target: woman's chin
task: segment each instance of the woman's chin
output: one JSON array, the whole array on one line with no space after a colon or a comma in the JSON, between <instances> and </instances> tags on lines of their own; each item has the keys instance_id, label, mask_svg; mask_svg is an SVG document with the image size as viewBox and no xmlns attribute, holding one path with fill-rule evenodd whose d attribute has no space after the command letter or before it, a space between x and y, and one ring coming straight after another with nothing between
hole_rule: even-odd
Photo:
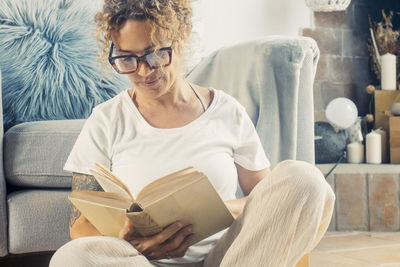
<instances>
[{"instance_id":1,"label":"woman's chin","mask_svg":"<svg viewBox=\"0 0 400 267\"><path fill-rule=\"evenodd\" d=\"M152 98L156 98L160 96L164 93L165 89L164 86L162 86L160 82L157 82L157 83L150 85L152 86L148 85L137 84L135 87L135 91L140 93L141 95Z\"/></svg>"}]
</instances>

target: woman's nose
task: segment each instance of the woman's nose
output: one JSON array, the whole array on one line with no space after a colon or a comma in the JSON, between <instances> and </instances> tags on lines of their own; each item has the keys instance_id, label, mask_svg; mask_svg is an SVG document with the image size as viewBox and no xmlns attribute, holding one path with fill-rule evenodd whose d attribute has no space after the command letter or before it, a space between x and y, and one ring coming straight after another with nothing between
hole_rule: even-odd
<instances>
[{"instance_id":1,"label":"woman's nose","mask_svg":"<svg viewBox=\"0 0 400 267\"><path fill-rule=\"evenodd\" d=\"M153 71L148 65L147 62L141 61L138 64L138 68L136 72L138 75L142 76L146 76Z\"/></svg>"}]
</instances>

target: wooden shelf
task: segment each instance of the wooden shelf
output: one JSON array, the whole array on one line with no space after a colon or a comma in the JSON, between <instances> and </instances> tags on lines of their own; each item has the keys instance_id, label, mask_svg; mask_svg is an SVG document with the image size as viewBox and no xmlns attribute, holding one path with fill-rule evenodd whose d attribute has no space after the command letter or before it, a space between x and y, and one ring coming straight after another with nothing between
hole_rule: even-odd
<instances>
[{"instance_id":1,"label":"wooden shelf","mask_svg":"<svg viewBox=\"0 0 400 267\"><path fill-rule=\"evenodd\" d=\"M352 174L356 173L363 174L370 173L374 174L381 173L400 173L400 164L360 164L342 163L337 166L333 172L333 173L342 174ZM324 174L328 172L334 165L334 163L330 164L316 164L316 165Z\"/></svg>"}]
</instances>

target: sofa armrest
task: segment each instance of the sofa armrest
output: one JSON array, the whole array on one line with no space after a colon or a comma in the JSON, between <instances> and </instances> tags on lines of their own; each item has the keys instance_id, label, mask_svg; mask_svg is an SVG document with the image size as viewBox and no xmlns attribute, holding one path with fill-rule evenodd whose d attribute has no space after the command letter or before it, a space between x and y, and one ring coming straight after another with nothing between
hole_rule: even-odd
<instances>
[{"instance_id":1,"label":"sofa armrest","mask_svg":"<svg viewBox=\"0 0 400 267\"><path fill-rule=\"evenodd\" d=\"M0 146L0 256L4 256L8 254L8 247L7 243L8 239L7 232L7 224L8 220L7 218L6 195L6 183L4 174L3 163L3 124L2 99L0 96L0 134L1 139ZM2 95L1 78L1 70L0 73L0 95Z\"/></svg>"}]
</instances>

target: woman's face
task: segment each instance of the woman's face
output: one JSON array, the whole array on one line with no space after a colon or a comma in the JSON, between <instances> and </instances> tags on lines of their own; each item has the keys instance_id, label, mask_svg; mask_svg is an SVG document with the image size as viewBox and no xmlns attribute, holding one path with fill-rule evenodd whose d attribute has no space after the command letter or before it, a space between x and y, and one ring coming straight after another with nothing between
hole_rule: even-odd
<instances>
[{"instance_id":1,"label":"woman's face","mask_svg":"<svg viewBox=\"0 0 400 267\"><path fill-rule=\"evenodd\" d=\"M138 68L134 73L127 74L136 91L143 96L153 98L157 98L167 93L175 86L180 73L180 56L174 50L172 53L172 60L170 65L162 68L150 69L146 63L142 62L139 63ZM128 20L123 26L115 37L114 42L117 55L133 55L139 57L154 51L155 47L151 40L150 35L151 29L148 21ZM161 47L171 47L171 41L161 40Z\"/></svg>"}]
</instances>

